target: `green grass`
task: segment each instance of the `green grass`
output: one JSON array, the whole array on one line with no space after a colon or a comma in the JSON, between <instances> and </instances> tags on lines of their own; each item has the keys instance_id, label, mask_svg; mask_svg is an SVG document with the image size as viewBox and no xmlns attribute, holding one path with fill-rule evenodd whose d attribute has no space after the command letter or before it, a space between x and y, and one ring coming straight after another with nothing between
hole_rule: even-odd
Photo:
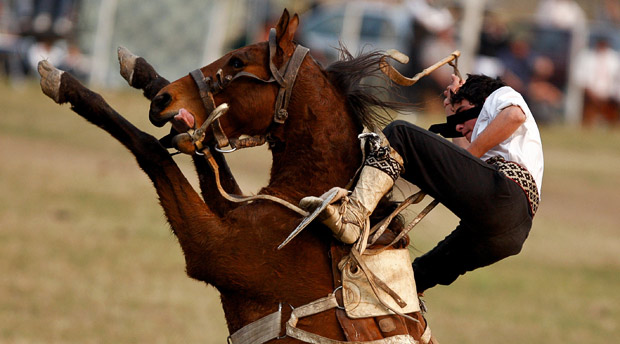
<instances>
[{"instance_id":1,"label":"green grass","mask_svg":"<svg viewBox=\"0 0 620 344\"><path fill-rule=\"evenodd\" d=\"M148 177L139 170L132 156L108 135L72 113L67 105L60 107L42 94L35 83L13 90L0 80L0 156L4 159L0 168L0 337L1 343L223 343L227 333L217 293L214 288L186 277L182 251L168 228ZM541 206L522 254L465 275L452 285L433 288L426 293L429 320L436 337L443 343L614 343L620 334L620 132L603 129L584 131L561 127L542 129L546 165ZM246 193L254 192L266 182L268 158L263 149L232 154L231 165ZM109 103L139 127L160 137L166 130L152 127L147 119L148 103L137 91L102 92ZM439 206L414 231L414 255L428 250L455 226L457 219ZM182 168L196 183L188 157L177 157Z\"/></svg>"}]
</instances>

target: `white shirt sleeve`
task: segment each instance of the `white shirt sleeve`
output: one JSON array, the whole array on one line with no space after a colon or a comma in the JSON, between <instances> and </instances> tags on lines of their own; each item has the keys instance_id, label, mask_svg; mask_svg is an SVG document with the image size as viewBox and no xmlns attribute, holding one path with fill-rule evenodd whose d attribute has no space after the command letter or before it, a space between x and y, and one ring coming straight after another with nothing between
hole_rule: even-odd
<instances>
[{"instance_id":1,"label":"white shirt sleeve","mask_svg":"<svg viewBox=\"0 0 620 344\"><path fill-rule=\"evenodd\" d=\"M500 156L509 161L514 161L525 167L533 176L536 181L540 195L544 166L544 162L540 134L534 118L522 95L510 87L506 86L497 90L487 97L477 121L474 127L471 139L473 142L488 125L502 110L510 106L519 106L526 115L526 120L509 138L492 148L481 157L482 160L486 160L495 156Z\"/></svg>"}]
</instances>

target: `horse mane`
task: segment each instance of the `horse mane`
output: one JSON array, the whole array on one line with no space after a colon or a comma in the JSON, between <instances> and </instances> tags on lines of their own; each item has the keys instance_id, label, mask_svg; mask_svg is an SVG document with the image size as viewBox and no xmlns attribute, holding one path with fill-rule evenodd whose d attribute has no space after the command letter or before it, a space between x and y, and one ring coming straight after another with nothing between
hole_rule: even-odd
<instances>
[{"instance_id":1,"label":"horse mane","mask_svg":"<svg viewBox=\"0 0 620 344\"><path fill-rule=\"evenodd\" d=\"M395 89L390 88L391 82L380 69L380 61L386 54L380 51L362 52L356 58L341 44L339 49L340 53L339 60L329 65L325 70L329 80L345 96L349 110L356 120L364 126L372 130L380 130L386 125L393 120L393 113L407 109L412 104L401 102L384 100L389 98L395 93Z\"/></svg>"},{"instance_id":2,"label":"horse mane","mask_svg":"<svg viewBox=\"0 0 620 344\"><path fill-rule=\"evenodd\" d=\"M393 114L411 108L412 103L384 100L389 98L395 94L395 89L390 87L392 82L380 69L380 60L386 56L384 52L379 51L363 52L355 57L341 44L339 49L340 53L339 60L329 65L325 70L329 80L346 98L347 107L358 123L374 131L379 131L393 120ZM400 204L392 200L392 193L388 192L369 217L373 226L386 217ZM404 217L399 214L393 220L388 229L398 234L404 226Z\"/></svg>"}]
</instances>

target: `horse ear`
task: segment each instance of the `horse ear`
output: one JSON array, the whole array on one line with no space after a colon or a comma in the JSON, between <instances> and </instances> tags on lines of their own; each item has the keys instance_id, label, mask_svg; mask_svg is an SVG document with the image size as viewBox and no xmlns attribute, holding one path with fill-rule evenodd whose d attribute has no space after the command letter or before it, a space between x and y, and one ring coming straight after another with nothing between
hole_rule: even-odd
<instances>
[{"instance_id":1,"label":"horse ear","mask_svg":"<svg viewBox=\"0 0 620 344\"><path fill-rule=\"evenodd\" d=\"M288 10L284 8L284 11L276 26L276 41L279 47L285 55L290 57L293 54L295 47L292 41L299 25L299 18L296 13L291 20Z\"/></svg>"}]
</instances>

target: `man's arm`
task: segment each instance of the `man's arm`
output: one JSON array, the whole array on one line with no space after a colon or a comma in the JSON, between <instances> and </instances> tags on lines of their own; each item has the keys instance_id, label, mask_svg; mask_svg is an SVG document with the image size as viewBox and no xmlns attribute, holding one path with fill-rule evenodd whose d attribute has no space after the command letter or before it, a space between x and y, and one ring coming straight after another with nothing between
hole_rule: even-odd
<instances>
[{"instance_id":1,"label":"man's arm","mask_svg":"<svg viewBox=\"0 0 620 344\"><path fill-rule=\"evenodd\" d=\"M457 137L451 139L454 144L462 148L463 148L467 149L470 145L470 142L464 137Z\"/></svg>"},{"instance_id":2,"label":"man's arm","mask_svg":"<svg viewBox=\"0 0 620 344\"><path fill-rule=\"evenodd\" d=\"M473 155L477 157L481 157L489 150L502 142L511 136L526 120L526 116L522 109L519 106L513 105L502 110L480 134L466 149Z\"/></svg>"}]
</instances>

